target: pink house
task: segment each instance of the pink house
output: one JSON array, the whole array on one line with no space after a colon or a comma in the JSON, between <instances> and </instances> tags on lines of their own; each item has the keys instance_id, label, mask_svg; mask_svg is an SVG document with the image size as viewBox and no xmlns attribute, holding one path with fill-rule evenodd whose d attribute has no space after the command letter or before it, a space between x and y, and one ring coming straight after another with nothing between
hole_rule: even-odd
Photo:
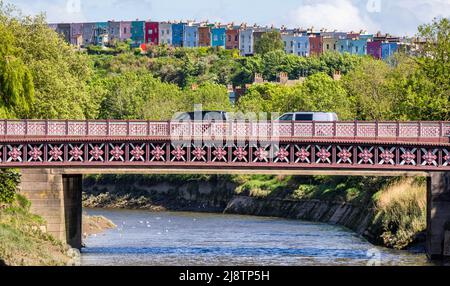
<instances>
[{"instance_id":1,"label":"pink house","mask_svg":"<svg viewBox=\"0 0 450 286\"><path fill-rule=\"evenodd\" d=\"M378 41L373 41L375 42L368 42L367 45L367 54L372 56L377 59L381 59L382 57L382 42Z\"/></svg>"},{"instance_id":2,"label":"pink house","mask_svg":"<svg viewBox=\"0 0 450 286\"><path fill-rule=\"evenodd\" d=\"M131 21L121 21L120 24L120 39L121 41L125 41L131 38Z\"/></svg>"}]
</instances>

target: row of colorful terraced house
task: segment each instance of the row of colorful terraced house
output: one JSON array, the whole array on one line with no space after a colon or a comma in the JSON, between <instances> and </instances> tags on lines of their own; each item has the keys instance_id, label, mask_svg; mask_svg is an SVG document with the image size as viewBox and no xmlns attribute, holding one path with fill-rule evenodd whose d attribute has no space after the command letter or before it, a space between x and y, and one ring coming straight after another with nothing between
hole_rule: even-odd
<instances>
[{"instance_id":1,"label":"row of colorful terraced house","mask_svg":"<svg viewBox=\"0 0 450 286\"><path fill-rule=\"evenodd\" d=\"M253 55L255 51L255 43L261 38L264 33L275 30L280 32L286 53L302 56L318 55L325 52L335 52L362 55L371 55L379 59L386 59L400 48L406 51L414 52L418 45L416 40L407 37L402 38L379 33L373 35L362 32L329 32L323 29L316 32L312 29L295 29L267 27L229 24L223 25L217 23L213 24L206 22L199 23L189 22L169 22L137 21L115 21L88 23L71 23L49 24L51 28L63 35L66 41L78 47L85 47L91 45L107 45L117 41L129 41L133 47L143 47L147 45L165 45L175 47L221 47L227 49L238 49L243 56Z\"/></svg>"}]
</instances>

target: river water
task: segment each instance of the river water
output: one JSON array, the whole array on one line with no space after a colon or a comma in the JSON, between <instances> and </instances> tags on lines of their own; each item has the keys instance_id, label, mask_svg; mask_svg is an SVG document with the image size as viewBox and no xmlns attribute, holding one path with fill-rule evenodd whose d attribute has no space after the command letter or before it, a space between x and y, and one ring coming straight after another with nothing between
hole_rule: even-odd
<instances>
[{"instance_id":1,"label":"river water","mask_svg":"<svg viewBox=\"0 0 450 286\"><path fill-rule=\"evenodd\" d=\"M413 254L409 252L391 250L374 246L347 229L334 225L276 218L230 215L175 212L163 212L157 213L144 211L88 209L84 211L89 215L102 215L113 221L118 227L102 234L91 236L84 240L86 246L82 251L82 265L174 265L179 266L212 265L234 266L239 265L288 265L292 266L311 265L428 265L425 254Z\"/></svg>"}]
</instances>

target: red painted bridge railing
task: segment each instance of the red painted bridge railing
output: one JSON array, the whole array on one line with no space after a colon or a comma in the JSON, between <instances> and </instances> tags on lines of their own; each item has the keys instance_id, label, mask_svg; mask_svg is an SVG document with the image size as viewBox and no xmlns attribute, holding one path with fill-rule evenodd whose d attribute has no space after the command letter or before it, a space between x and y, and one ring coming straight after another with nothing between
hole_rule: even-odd
<instances>
[{"instance_id":1,"label":"red painted bridge railing","mask_svg":"<svg viewBox=\"0 0 450 286\"><path fill-rule=\"evenodd\" d=\"M255 122L232 121L223 123L160 121L117 121L113 120L95 121L55 120L0 120L0 134L3 138L24 137L83 137L87 136L98 137L150 137L167 138L173 136L228 136L252 138L256 137L303 138L345 138L378 139L376 138L422 141L438 141L450 136L450 122L366 122L362 121L348 122L285 122L277 121Z\"/></svg>"}]
</instances>

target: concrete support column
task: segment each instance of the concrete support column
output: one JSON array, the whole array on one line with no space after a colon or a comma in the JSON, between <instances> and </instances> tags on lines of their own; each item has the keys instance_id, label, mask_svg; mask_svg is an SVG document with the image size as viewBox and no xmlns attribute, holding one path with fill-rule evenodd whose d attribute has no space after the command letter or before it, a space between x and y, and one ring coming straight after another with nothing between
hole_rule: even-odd
<instances>
[{"instance_id":1,"label":"concrete support column","mask_svg":"<svg viewBox=\"0 0 450 286\"><path fill-rule=\"evenodd\" d=\"M427 254L430 259L438 259L446 257L450 257L450 178L450 172L438 172L432 173L428 179L427 190L427 241L426 245L427 249Z\"/></svg>"},{"instance_id":2,"label":"concrete support column","mask_svg":"<svg viewBox=\"0 0 450 286\"><path fill-rule=\"evenodd\" d=\"M63 175L58 169L21 169L21 176L20 193L31 201L31 212L41 216L46 220L46 230L56 238L66 243L75 248L81 248L81 214L82 210L81 201L81 190L82 175Z\"/></svg>"}]
</instances>

